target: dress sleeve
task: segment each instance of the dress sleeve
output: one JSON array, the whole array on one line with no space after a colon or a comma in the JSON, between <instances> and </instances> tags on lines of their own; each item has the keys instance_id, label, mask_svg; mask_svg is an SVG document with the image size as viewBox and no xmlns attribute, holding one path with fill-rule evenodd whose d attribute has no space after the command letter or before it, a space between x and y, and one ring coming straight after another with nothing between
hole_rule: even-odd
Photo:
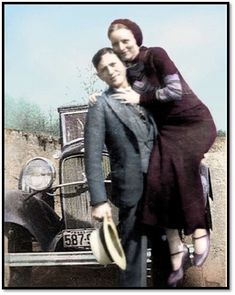
<instances>
[{"instance_id":1,"label":"dress sleeve","mask_svg":"<svg viewBox=\"0 0 235 295\"><path fill-rule=\"evenodd\" d=\"M182 97L182 87L180 78L178 72L178 70L171 59L169 57L165 50L157 47L158 48L150 48L149 61L150 65L154 72L162 83L161 87L158 87L153 90L148 91L141 95L140 100L140 104L147 105L151 104L157 101L162 102L162 103L171 101L180 100Z\"/></svg>"}]
</instances>

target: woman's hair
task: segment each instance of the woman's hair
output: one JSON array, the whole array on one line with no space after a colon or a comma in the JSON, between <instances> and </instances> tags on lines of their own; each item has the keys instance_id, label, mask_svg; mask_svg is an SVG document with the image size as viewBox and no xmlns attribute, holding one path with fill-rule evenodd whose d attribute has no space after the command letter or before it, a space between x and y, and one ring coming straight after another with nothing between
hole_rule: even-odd
<instances>
[{"instance_id":1,"label":"woman's hair","mask_svg":"<svg viewBox=\"0 0 235 295\"><path fill-rule=\"evenodd\" d=\"M107 53L114 54L116 55L112 48L106 47L104 48L103 48L97 51L97 53L93 56L92 61L93 64L96 69L97 69L98 66L100 62L103 55Z\"/></svg>"},{"instance_id":2,"label":"woman's hair","mask_svg":"<svg viewBox=\"0 0 235 295\"><path fill-rule=\"evenodd\" d=\"M142 32L139 26L134 22L128 19L115 19L110 25L108 29L108 37L110 38L111 33L119 29L123 29L124 28L132 32L133 35L136 40L137 45L140 46L141 46L143 41L143 37Z\"/></svg>"},{"instance_id":3,"label":"woman's hair","mask_svg":"<svg viewBox=\"0 0 235 295\"><path fill-rule=\"evenodd\" d=\"M115 23L117 24L111 24L108 29L108 37L110 38L111 33L117 30L125 28L124 29L130 30L127 26L120 23Z\"/></svg>"}]
</instances>

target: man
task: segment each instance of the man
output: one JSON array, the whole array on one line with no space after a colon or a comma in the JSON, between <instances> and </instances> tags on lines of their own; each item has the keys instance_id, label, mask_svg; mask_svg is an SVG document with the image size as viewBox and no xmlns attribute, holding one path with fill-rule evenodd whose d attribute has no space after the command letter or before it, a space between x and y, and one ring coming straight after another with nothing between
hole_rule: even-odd
<instances>
[{"instance_id":1,"label":"man","mask_svg":"<svg viewBox=\"0 0 235 295\"><path fill-rule=\"evenodd\" d=\"M102 169L101 157L104 144L106 144L110 157L112 184L112 201L119 209L119 232L122 244L127 260L127 269L120 274L120 287L146 287L146 265L147 241L138 222L138 208L144 189L144 176L147 171L150 153L151 151L156 130L153 120L146 111L139 106L130 104L124 104L120 101L113 98L121 92L133 91L129 85L126 76L126 69L124 65L116 55L111 48L103 48L96 53L92 60L94 66L100 79L107 83L109 87L97 100L96 104L89 107L85 129L85 162L86 172L91 199L92 211L92 216L98 220L102 220L105 215L112 218L112 213L111 208L107 200Z\"/></svg>"}]
</instances>

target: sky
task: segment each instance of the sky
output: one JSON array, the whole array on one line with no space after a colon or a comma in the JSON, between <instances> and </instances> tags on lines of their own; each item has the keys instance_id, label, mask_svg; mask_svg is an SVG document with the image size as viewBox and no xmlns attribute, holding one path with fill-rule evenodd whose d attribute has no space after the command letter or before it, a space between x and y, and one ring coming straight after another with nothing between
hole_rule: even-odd
<instances>
[{"instance_id":1,"label":"sky","mask_svg":"<svg viewBox=\"0 0 235 295\"><path fill-rule=\"evenodd\" d=\"M89 80L91 65L91 60L96 51L103 47L111 46L107 36L107 28L112 21L117 18L128 18L136 22L141 28L143 33L145 46L159 46L164 48L192 89L209 108L215 120L217 129L227 130L227 24L226 5L213 4L140 4L136 3L129 5L124 3L106 4L30 4L14 4L5 6L4 40L5 52L5 95L18 99L24 98L39 105L44 108L57 107L71 102L82 103L87 102L88 96L84 89L84 82ZM100 83L98 87L105 88L104 84Z\"/></svg>"}]
</instances>

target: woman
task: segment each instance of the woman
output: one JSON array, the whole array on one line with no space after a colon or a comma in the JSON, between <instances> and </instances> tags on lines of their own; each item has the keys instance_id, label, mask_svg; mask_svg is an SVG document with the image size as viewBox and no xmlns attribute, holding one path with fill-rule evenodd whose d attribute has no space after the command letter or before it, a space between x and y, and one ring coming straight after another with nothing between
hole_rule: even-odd
<instances>
[{"instance_id":1,"label":"woman","mask_svg":"<svg viewBox=\"0 0 235 295\"><path fill-rule=\"evenodd\" d=\"M143 106L150 109L155 118L159 130L159 134L152 152L148 173L147 188L143 219L145 224L156 225L165 228L171 255L172 271L168 279L169 286L175 286L183 277L183 268L188 258L188 249L182 242L178 230L183 230L186 235L192 234L195 250L193 263L197 266L201 266L208 256L210 244L210 236L205 203L199 169L200 163L206 153L212 145L216 137L216 127L208 109L198 98L189 87L176 67L163 48L155 47L147 48L142 46L142 32L137 24L127 19L118 19L112 22L108 30L108 36L116 53L128 68L128 77L133 89L131 93L120 95L116 99L123 99L127 103L138 103Z\"/></svg>"}]
</instances>

